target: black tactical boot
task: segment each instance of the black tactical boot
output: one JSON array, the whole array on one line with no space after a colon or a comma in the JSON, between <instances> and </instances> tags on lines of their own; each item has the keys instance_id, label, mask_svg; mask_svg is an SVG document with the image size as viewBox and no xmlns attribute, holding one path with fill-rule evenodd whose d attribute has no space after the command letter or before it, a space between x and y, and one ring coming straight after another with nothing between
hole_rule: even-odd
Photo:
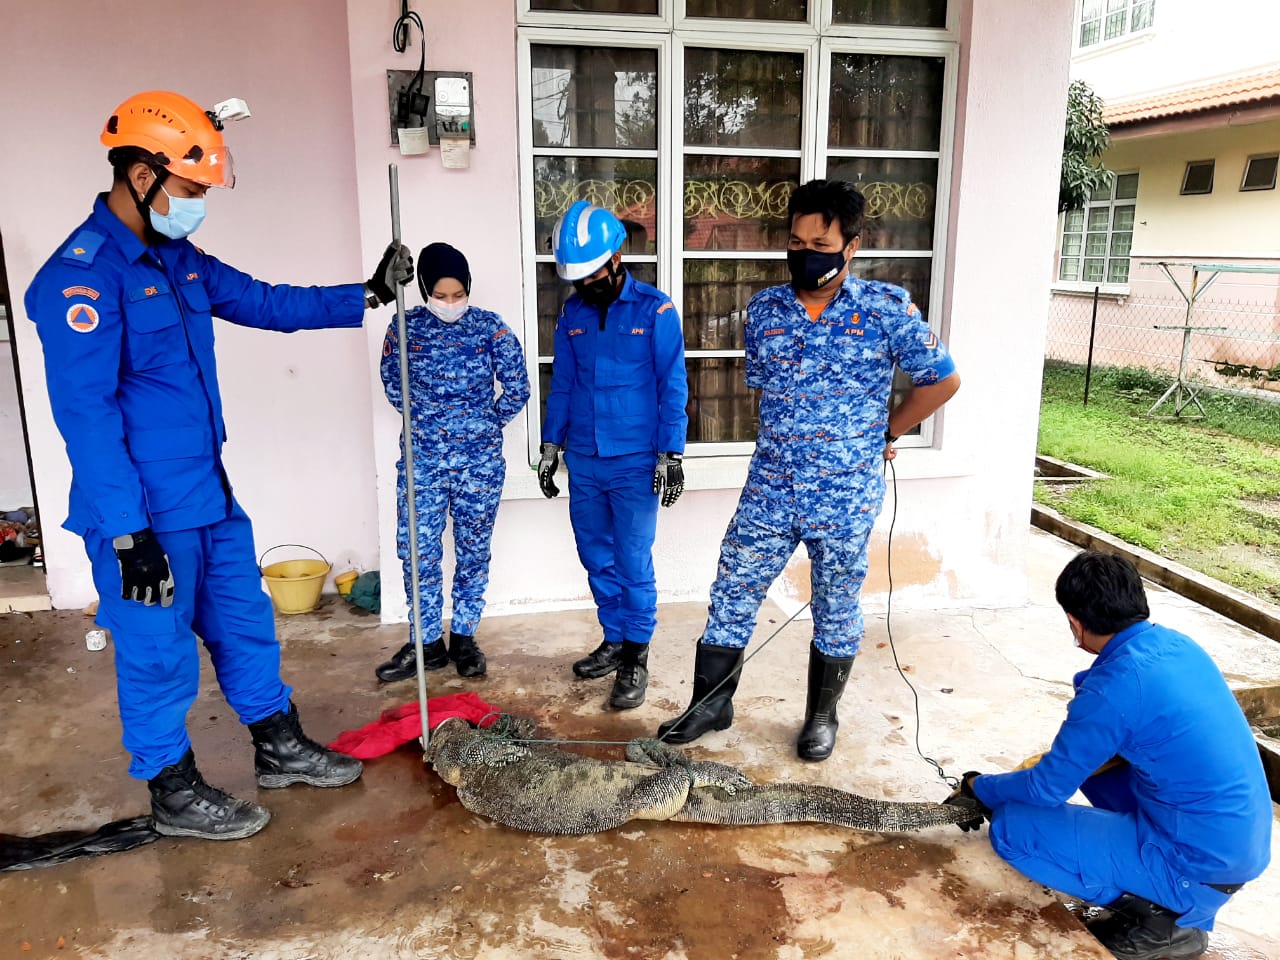
<instances>
[{"instance_id":1,"label":"black tactical boot","mask_svg":"<svg viewBox=\"0 0 1280 960\"><path fill-rule=\"evenodd\" d=\"M1144 898L1126 893L1107 906L1112 912L1111 917L1089 924L1089 929L1108 950L1124 960L1191 960L1207 951L1208 939L1205 931L1197 928L1177 926L1177 914Z\"/></svg>"},{"instance_id":2,"label":"black tactical boot","mask_svg":"<svg viewBox=\"0 0 1280 960\"><path fill-rule=\"evenodd\" d=\"M636 708L644 703L649 674L647 667L647 656L650 645L624 641L621 645L620 663L617 668L613 688L608 702L610 707L620 710Z\"/></svg>"},{"instance_id":3,"label":"black tactical boot","mask_svg":"<svg viewBox=\"0 0 1280 960\"><path fill-rule=\"evenodd\" d=\"M737 688L745 649L709 645L699 641L696 652L691 706L679 717L661 724L658 731L658 737L670 744L683 744L692 742L708 732L726 729L731 725L734 716L732 698Z\"/></svg>"},{"instance_id":4,"label":"black tactical boot","mask_svg":"<svg viewBox=\"0 0 1280 960\"><path fill-rule=\"evenodd\" d=\"M824 655L812 644L809 655L807 698L804 723L797 742L797 754L802 759L818 761L827 759L832 752L839 724L836 708L844 691L854 658L837 658Z\"/></svg>"},{"instance_id":5,"label":"black tactical boot","mask_svg":"<svg viewBox=\"0 0 1280 960\"><path fill-rule=\"evenodd\" d=\"M622 643L613 643L604 640L598 647L585 657L578 660L572 665L573 673L578 677L584 679L594 679L606 676L615 671L621 661L622 649Z\"/></svg>"},{"instance_id":6,"label":"black tactical boot","mask_svg":"<svg viewBox=\"0 0 1280 960\"><path fill-rule=\"evenodd\" d=\"M296 707L291 701L288 711L279 711L264 719L248 725L256 749L255 764L258 785L265 788L277 788L299 783L320 787L337 787L349 784L361 776L363 765L358 759L331 750L309 739L301 728Z\"/></svg>"},{"instance_id":7,"label":"black tactical boot","mask_svg":"<svg viewBox=\"0 0 1280 960\"><path fill-rule=\"evenodd\" d=\"M166 767L148 782L151 797L152 817L155 830L162 835L224 840L241 839L255 834L267 824L271 816L267 809L255 803L237 799L207 784L195 765L193 751L189 749L179 761Z\"/></svg>"},{"instance_id":8,"label":"black tactical boot","mask_svg":"<svg viewBox=\"0 0 1280 960\"><path fill-rule=\"evenodd\" d=\"M473 636L450 632L448 656L455 662L458 675L465 677L481 677L486 674L487 666L486 657L478 646Z\"/></svg>"},{"instance_id":9,"label":"black tactical boot","mask_svg":"<svg viewBox=\"0 0 1280 960\"><path fill-rule=\"evenodd\" d=\"M412 640L398 651L388 660L375 669L376 677L383 682L393 682L403 680L415 675L417 670L414 644ZM441 669L449 664L450 658L442 637L431 643L423 645L424 669L429 670Z\"/></svg>"}]
</instances>

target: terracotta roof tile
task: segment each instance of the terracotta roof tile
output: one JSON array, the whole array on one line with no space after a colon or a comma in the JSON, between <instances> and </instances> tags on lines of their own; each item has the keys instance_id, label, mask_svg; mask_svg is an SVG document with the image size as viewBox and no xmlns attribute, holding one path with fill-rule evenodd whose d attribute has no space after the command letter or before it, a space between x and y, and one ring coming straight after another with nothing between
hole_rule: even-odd
<instances>
[{"instance_id":1,"label":"terracotta roof tile","mask_svg":"<svg viewBox=\"0 0 1280 960\"><path fill-rule=\"evenodd\" d=\"M1280 63L1262 70L1152 94L1107 104L1102 115L1109 127L1274 99L1280 100Z\"/></svg>"}]
</instances>

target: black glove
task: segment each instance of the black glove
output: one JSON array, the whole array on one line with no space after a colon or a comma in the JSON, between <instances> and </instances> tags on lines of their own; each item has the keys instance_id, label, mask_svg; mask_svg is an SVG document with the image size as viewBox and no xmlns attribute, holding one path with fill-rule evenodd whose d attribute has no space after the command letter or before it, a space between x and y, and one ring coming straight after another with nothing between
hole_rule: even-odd
<instances>
[{"instance_id":1,"label":"black glove","mask_svg":"<svg viewBox=\"0 0 1280 960\"><path fill-rule=\"evenodd\" d=\"M414 277L413 259L409 248L402 243L392 242L386 249L372 275L366 282L366 286L380 304L387 304L395 299L395 284L403 285Z\"/></svg>"},{"instance_id":2,"label":"black glove","mask_svg":"<svg viewBox=\"0 0 1280 960\"><path fill-rule=\"evenodd\" d=\"M976 813L974 819L961 822L956 825L963 832L980 829L984 821L989 821L994 813L975 794L972 787L972 780L981 774L975 771L969 771L964 774L959 785L942 803L972 810Z\"/></svg>"},{"instance_id":3,"label":"black glove","mask_svg":"<svg viewBox=\"0 0 1280 960\"><path fill-rule=\"evenodd\" d=\"M665 452L659 454L654 473L652 491L656 494L661 494L661 505L668 508L677 501L684 489L684 478L681 453Z\"/></svg>"},{"instance_id":4,"label":"black glove","mask_svg":"<svg viewBox=\"0 0 1280 960\"><path fill-rule=\"evenodd\" d=\"M132 534L115 537L113 543L121 570L123 599L136 601L148 606L158 603L163 607L168 607L173 603L174 583L167 556L150 528Z\"/></svg>"},{"instance_id":5,"label":"black glove","mask_svg":"<svg viewBox=\"0 0 1280 960\"><path fill-rule=\"evenodd\" d=\"M541 457L538 468L538 481L544 497L549 498L557 497L560 491L552 479L557 470L559 463L559 455L562 449L559 445L548 442L543 442L540 447Z\"/></svg>"}]
</instances>

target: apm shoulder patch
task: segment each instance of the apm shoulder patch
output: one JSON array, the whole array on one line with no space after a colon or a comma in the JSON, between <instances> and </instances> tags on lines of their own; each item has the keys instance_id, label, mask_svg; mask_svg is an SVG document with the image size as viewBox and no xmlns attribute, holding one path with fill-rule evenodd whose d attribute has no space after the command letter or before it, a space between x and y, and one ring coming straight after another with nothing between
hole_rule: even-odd
<instances>
[{"instance_id":1,"label":"apm shoulder patch","mask_svg":"<svg viewBox=\"0 0 1280 960\"><path fill-rule=\"evenodd\" d=\"M70 242L61 253L61 260L86 266L91 265L106 239L103 235L86 230L81 230Z\"/></svg>"}]
</instances>

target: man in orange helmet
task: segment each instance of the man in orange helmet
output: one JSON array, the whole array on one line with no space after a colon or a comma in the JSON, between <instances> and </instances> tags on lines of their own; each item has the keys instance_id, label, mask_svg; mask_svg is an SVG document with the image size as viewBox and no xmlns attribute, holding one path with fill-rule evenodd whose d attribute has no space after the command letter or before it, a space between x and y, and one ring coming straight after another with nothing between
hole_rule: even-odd
<instances>
[{"instance_id":1,"label":"man in orange helmet","mask_svg":"<svg viewBox=\"0 0 1280 960\"><path fill-rule=\"evenodd\" d=\"M83 537L100 599L98 619L113 634L123 741L131 755L130 774L149 782L155 827L164 834L220 839L246 838L266 825L270 812L208 785L196 768L185 719L199 687L198 634L210 654L222 692L252 733L259 786L344 786L361 776L360 761L327 750L303 734L289 687L282 682L272 608L261 587L249 519L235 499L220 455L226 433L215 367L213 317L274 331L361 326L365 309L394 300L395 285L413 277L412 260L404 245L391 245L368 282L326 287L271 286L241 273L200 250L186 238L201 225L208 188L235 185L231 156L222 137L223 120L248 116L244 101L227 101L210 112L178 94L157 91L132 96L111 113L101 138L114 172L112 187L39 271L24 300L43 344L50 402L73 469L67 528Z\"/></svg>"}]
</instances>

